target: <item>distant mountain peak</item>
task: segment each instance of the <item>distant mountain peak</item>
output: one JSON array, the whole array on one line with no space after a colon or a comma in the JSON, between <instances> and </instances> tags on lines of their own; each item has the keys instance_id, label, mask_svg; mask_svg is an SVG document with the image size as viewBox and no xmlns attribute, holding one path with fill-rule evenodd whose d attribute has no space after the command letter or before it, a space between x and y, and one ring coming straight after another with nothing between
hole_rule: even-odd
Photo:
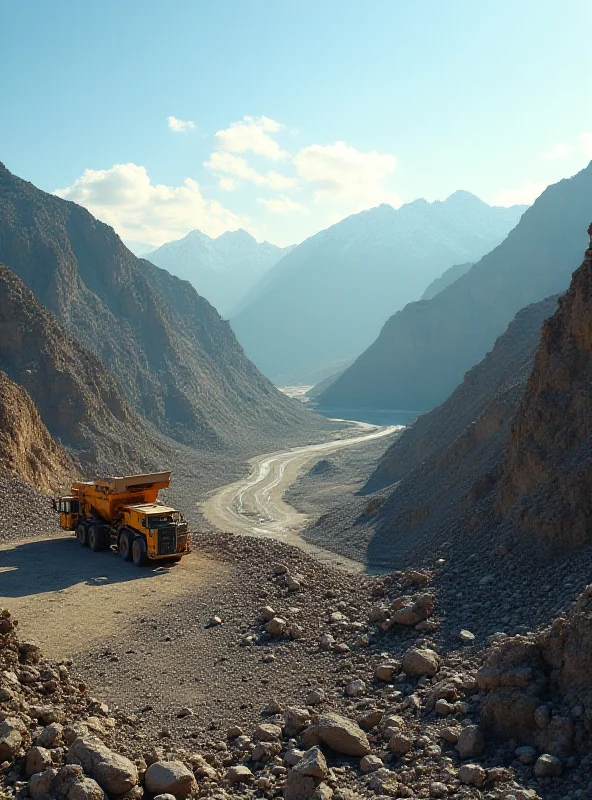
<instances>
[{"instance_id":1,"label":"distant mountain peak","mask_svg":"<svg viewBox=\"0 0 592 800\"><path fill-rule=\"evenodd\" d=\"M457 190L449 195L443 202L447 204L460 204L467 205L470 203L474 205L488 205L480 198L474 194L466 190Z\"/></svg>"},{"instance_id":2,"label":"distant mountain peak","mask_svg":"<svg viewBox=\"0 0 592 800\"><path fill-rule=\"evenodd\" d=\"M231 240L234 242L247 242L251 243L256 242L255 238L251 234L245 230L241 228L234 230L230 231L226 231L215 238L219 241L226 241Z\"/></svg>"}]
</instances>

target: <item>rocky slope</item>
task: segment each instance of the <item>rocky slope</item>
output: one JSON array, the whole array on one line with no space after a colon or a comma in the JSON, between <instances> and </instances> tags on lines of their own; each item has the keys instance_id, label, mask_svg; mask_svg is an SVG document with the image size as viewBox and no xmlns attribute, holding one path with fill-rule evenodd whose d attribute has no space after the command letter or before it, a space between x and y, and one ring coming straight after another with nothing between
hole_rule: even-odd
<instances>
[{"instance_id":1,"label":"rocky slope","mask_svg":"<svg viewBox=\"0 0 592 800\"><path fill-rule=\"evenodd\" d=\"M148 449L142 442L145 432L142 421L128 406L119 394L116 384L100 361L61 329L51 315L42 308L21 280L7 268L0 265L0 369L32 399L43 423L51 435L65 445L84 468L94 471L101 468L135 466L145 463Z\"/></svg>"},{"instance_id":2,"label":"rocky slope","mask_svg":"<svg viewBox=\"0 0 592 800\"><path fill-rule=\"evenodd\" d=\"M429 203L420 199L397 210L385 205L354 215L308 239L283 258L263 279L250 303L231 318L231 324L246 352L256 365L278 385L314 383L346 366L346 360L357 356L378 334L383 323L394 311L419 298L429 283L454 264L476 260L499 244L519 219L525 207L492 208L467 192L457 192L442 202Z\"/></svg>"},{"instance_id":3,"label":"rocky slope","mask_svg":"<svg viewBox=\"0 0 592 800\"><path fill-rule=\"evenodd\" d=\"M195 652L199 679L193 690L205 696L227 686L235 701L243 700L234 717L218 706L182 707L174 694L161 699L161 686L150 694L152 703L138 704L142 681L122 680L135 656L140 668L132 673L148 682L147 661L172 663L176 638L175 609L159 609L132 624L132 643L141 629L142 653L122 640L116 649L104 646L89 663L47 661L36 644L19 637L15 619L4 609L0 615L0 753L3 759L0 786L6 797L55 798L59 800L155 796L167 792L179 800L189 797L283 797L287 800L332 800L386 796L429 798L462 797L494 799L585 798L590 783L590 656L592 587L587 587L572 606L567 599L580 593L561 585L565 610L557 618L532 604L527 611L547 614L538 625L511 636L499 631L478 643L470 630L453 628L440 590L452 566L438 564L431 570L412 569L372 578L335 572L283 545L221 536L199 539L204 551L224 560L231 571L244 570L246 581L224 598L224 617L199 625L191 615L185 620L200 629L199 636L180 637ZM94 669L114 692L123 687L135 692L135 699L120 706L105 703L102 691L93 696ZM476 593L470 601L456 602L456 610L472 617L481 597ZM169 670L161 682L182 693L184 681L168 682ZM488 602L481 617L493 622ZM486 598L490 590L485 583L480 595ZM180 597L182 610L191 598ZM249 575L252 560L256 581Z\"/></svg>"},{"instance_id":4,"label":"rocky slope","mask_svg":"<svg viewBox=\"0 0 592 800\"><path fill-rule=\"evenodd\" d=\"M483 423L492 404L500 406L502 398L515 407L524 390L540 340L542 324L556 311L557 297L553 296L520 311L484 359L467 373L459 386L444 403L431 411L420 416L386 451L370 481L370 486L394 484L412 472L421 462L438 454L439 459L446 461L451 446L468 431L476 439L482 439L486 428L491 428L492 422Z\"/></svg>"},{"instance_id":5,"label":"rocky slope","mask_svg":"<svg viewBox=\"0 0 592 800\"><path fill-rule=\"evenodd\" d=\"M9 379L5 373L0 370L0 472L19 479L31 486L48 493L59 492L76 473L76 468L71 458L62 446L56 443L41 420L39 414L28 393Z\"/></svg>"},{"instance_id":6,"label":"rocky slope","mask_svg":"<svg viewBox=\"0 0 592 800\"><path fill-rule=\"evenodd\" d=\"M422 542L441 542L447 534L447 525L469 524L474 505L494 493L514 414L526 386L540 339L540 331L544 322L555 310L557 299L553 297L521 310L484 360L468 372L461 384L441 406L421 416L388 448L366 486L363 497L323 517L307 532L307 539L353 557L362 556L376 566L390 566L405 562ZM366 496L378 490L378 496Z\"/></svg>"},{"instance_id":7,"label":"rocky slope","mask_svg":"<svg viewBox=\"0 0 592 800\"><path fill-rule=\"evenodd\" d=\"M454 282L463 275L467 273L472 266L472 263L467 263L455 265L446 270L442 275L434 280L425 290L421 298L422 300L426 300L430 299Z\"/></svg>"},{"instance_id":8,"label":"rocky slope","mask_svg":"<svg viewBox=\"0 0 592 800\"><path fill-rule=\"evenodd\" d=\"M255 286L262 277L288 252L290 248L281 248L268 242L259 243L244 230L229 231L214 239L195 229L181 239L164 244L145 255L151 262L178 277L191 283L198 293L209 301L223 317L227 317Z\"/></svg>"},{"instance_id":9,"label":"rocky slope","mask_svg":"<svg viewBox=\"0 0 592 800\"><path fill-rule=\"evenodd\" d=\"M97 220L81 207L41 191L0 166L0 259L21 278L37 299L77 341L97 356L110 371L127 402L164 433L206 451L261 449L317 429L326 424L298 403L280 394L248 361L229 328L207 301L200 297L191 286L128 252L112 229Z\"/></svg>"},{"instance_id":10,"label":"rocky slope","mask_svg":"<svg viewBox=\"0 0 592 800\"><path fill-rule=\"evenodd\" d=\"M433 408L444 400L460 382L465 372L481 360L521 307L567 289L572 272L580 262L586 242L585 232L592 212L592 164L575 176L548 187L501 244L472 267L469 272L430 300L412 303L389 319L377 339L338 380L320 396L321 403L330 407L373 407L423 411Z\"/></svg>"},{"instance_id":11,"label":"rocky slope","mask_svg":"<svg viewBox=\"0 0 592 800\"><path fill-rule=\"evenodd\" d=\"M569 291L560 298L557 311L546 323L530 380L513 425L507 454L504 462L502 482L498 507L501 512L512 514L526 530L538 532L573 544L589 541L592 534L592 417L591 413L592 393L592 247L587 250L584 261L573 276ZM592 225L588 231L592 238Z\"/></svg>"}]
</instances>

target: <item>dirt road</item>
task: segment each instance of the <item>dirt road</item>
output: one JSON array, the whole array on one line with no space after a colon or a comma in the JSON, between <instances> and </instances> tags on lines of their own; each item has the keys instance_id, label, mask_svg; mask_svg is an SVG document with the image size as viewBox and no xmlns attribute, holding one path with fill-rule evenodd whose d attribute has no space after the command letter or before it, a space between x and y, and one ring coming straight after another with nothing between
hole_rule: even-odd
<instances>
[{"instance_id":1,"label":"dirt road","mask_svg":"<svg viewBox=\"0 0 592 800\"><path fill-rule=\"evenodd\" d=\"M222 581L227 570L224 565L193 552L176 565L139 569L110 552L94 553L82 547L71 534L57 534L50 537L12 543L0 547L0 606L8 607L18 620L25 635L39 641L48 657L62 658L90 646L92 642L113 634L123 635L129 619L155 605L160 605L182 594L198 593L207 586Z\"/></svg>"},{"instance_id":2,"label":"dirt road","mask_svg":"<svg viewBox=\"0 0 592 800\"><path fill-rule=\"evenodd\" d=\"M285 451L259 456L251 460L252 471L248 478L229 485L217 491L201 505L201 510L208 521L218 529L238 534L273 538L299 547L313 554L323 561L343 566L357 571L362 569L362 565L313 545L300 537L299 533L307 524L308 518L285 502L284 493L304 469L323 456L351 446L390 436L401 430L403 426L379 427L365 423L358 423L361 434L345 439L294 448Z\"/></svg>"}]
</instances>

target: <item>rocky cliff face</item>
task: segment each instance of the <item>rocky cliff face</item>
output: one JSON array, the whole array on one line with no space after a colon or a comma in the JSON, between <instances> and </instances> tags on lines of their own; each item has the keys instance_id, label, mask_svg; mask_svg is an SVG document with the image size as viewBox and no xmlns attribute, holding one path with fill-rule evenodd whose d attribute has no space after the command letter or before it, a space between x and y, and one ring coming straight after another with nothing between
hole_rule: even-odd
<instances>
[{"instance_id":1,"label":"rocky cliff face","mask_svg":"<svg viewBox=\"0 0 592 800\"><path fill-rule=\"evenodd\" d=\"M574 274L569 291L560 299L557 311L545 324L540 345L526 392L519 407L511 433L508 452L504 462L502 483L498 505L498 510L513 516L526 529L574 543L589 540L592 534L592 247L586 251L584 262ZM588 231L592 237L592 225Z\"/></svg>"},{"instance_id":2,"label":"rocky cliff face","mask_svg":"<svg viewBox=\"0 0 592 800\"><path fill-rule=\"evenodd\" d=\"M361 498L348 509L341 509L321 519L308 538L331 549L346 539L355 542L356 552L347 552L349 556L365 557L376 565L393 566L405 563L418 548L435 549L455 531L455 535L470 537L484 521L484 508L490 517L512 421L530 375L544 320L554 312L558 298L552 297L521 310L488 355L467 374L459 386L441 406L421 416L388 448L366 486L366 492L382 491L379 496ZM486 525L496 525L489 518Z\"/></svg>"},{"instance_id":3,"label":"rocky cliff face","mask_svg":"<svg viewBox=\"0 0 592 800\"><path fill-rule=\"evenodd\" d=\"M165 433L181 441L209 451L263 447L319 427L324 423L301 405L279 393L249 362L227 325L216 312L189 284L133 256L110 227L101 223L80 206L45 193L16 177L0 164L0 259L21 278L38 300L74 338L103 362L115 379L119 391L136 410Z\"/></svg>"},{"instance_id":4,"label":"rocky cliff face","mask_svg":"<svg viewBox=\"0 0 592 800\"><path fill-rule=\"evenodd\" d=\"M70 479L76 474L76 468L71 458L64 448L55 442L42 422L38 412L28 393L9 379L5 373L0 371L0 472L20 479L26 483L46 493L57 492L65 487Z\"/></svg>"},{"instance_id":5,"label":"rocky cliff face","mask_svg":"<svg viewBox=\"0 0 592 800\"><path fill-rule=\"evenodd\" d=\"M94 470L103 466L139 466L146 456L142 451L142 422L121 398L114 380L96 357L87 351L60 328L50 314L42 308L19 278L4 266L0 266L0 369L23 390L23 397L31 397L44 424L54 438L58 438L84 467ZM23 413L31 415L25 400Z\"/></svg>"},{"instance_id":6,"label":"rocky cliff face","mask_svg":"<svg viewBox=\"0 0 592 800\"><path fill-rule=\"evenodd\" d=\"M531 370L543 323L556 310L557 296L552 296L519 312L487 356L464 376L464 380L446 401L431 411L420 416L389 448L380 461L370 482L370 486L388 485L401 480L422 462L438 453L443 457L457 441L482 441L487 431L492 432L495 427L494 419L509 418L501 409L507 406L511 419Z\"/></svg>"},{"instance_id":7,"label":"rocky cliff face","mask_svg":"<svg viewBox=\"0 0 592 800\"><path fill-rule=\"evenodd\" d=\"M592 215L592 164L575 176L548 187L499 246L485 256L465 274L430 300L410 304L387 321L375 342L319 397L320 403L329 407L372 407L424 411L436 407L459 385L465 372L481 360L520 309L547 296L565 291L586 245L585 231Z\"/></svg>"}]
</instances>

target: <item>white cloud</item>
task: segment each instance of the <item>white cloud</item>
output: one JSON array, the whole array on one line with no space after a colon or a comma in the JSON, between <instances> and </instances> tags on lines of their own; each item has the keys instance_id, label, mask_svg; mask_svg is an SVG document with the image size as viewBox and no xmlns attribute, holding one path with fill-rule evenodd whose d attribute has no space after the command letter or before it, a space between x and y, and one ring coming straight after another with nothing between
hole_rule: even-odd
<instances>
[{"instance_id":1,"label":"white cloud","mask_svg":"<svg viewBox=\"0 0 592 800\"><path fill-rule=\"evenodd\" d=\"M301 213L308 213L308 209L302 204L292 200L285 195L278 196L280 197L269 199L258 199L258 202L264 206L272 213L278 214Z\"/></svg>"},{"instance_id":2,"label":"white cloud","mask_svg":"<svg viewBox=\"0 0 592 800\"><path fill-rule=\"evenodd\" d=\"M272 171L263 174L251 167L243 157L224 152L213 152L208 161L204 162L205 166L214 172L251 182L257 185L266 185L272 189L280 191L292 187L296 184L296 180ZM219 184L222 189L228 184L223 176Z\"/></svg>"},{"instance_id":3,"label":"white cloud","mask_svg":"<svg viewBox=\"0 0 592 800\"><path fill-rule=\"evenodd\" d=\"M187 121L181 120L173 116L169 116L167 119L168 127L173 131L179 133L185 133L190 131L195 130L195 123L192 121Z\"/></svg>"},{"instance_id":4,"label":"white cloud","mask_svg":"<svg viewBox=\"0 0 592 800\"><path fill-rule=\"evenodd\" d=\"M526 179L520 187L500 190L494 200L493 205L508 207L514 205L523 205L521 204L531 205L545 189L548 184L544 182L534 182Z\"/></svg>"},{"instance_id":5,"label":"white cloud","mask_svg":"<svg viewBox=\"0 0 592 800\"><path fill-rule=\"evenodd\" d=\"M540 158L547 160L558 160L568 158L570 155L572 150L571 146L563 142L557 142L548 152L541 154Z\"/></svg>"},{"instance_id":6,"label":"white cloud","mask_svg":"<svg viewBox=\"0 0 592 800\"><path fill-rule=\"evenodd\" d=\"M592 158L592 132L586 132L581 134L579 138L580 142L580 146L582 151L587 157Z\"/></svg>"},{"instance_id":7,"label":"white cloud","mask_svg":"<svg viewBox=\"0 0 592 800\"><path fill-rule=\"evenodd\" d=\"M122 238L141 241L156 245L183 236L191 230L196 228L209 235L215 237L228 230L251 227L248 218L236 215L216 201L205 198L195 180L187 178L181 186L173 187L161 184L152 184L145 167L131 163L117 165L105 170L87 170L69 187L55 191L56 195L83 205L93 214L114 228Z\"/></svg>"},{"instance_id":8,"label":"white cloud","mask_svg":"<svg viewBox=\"0 0 592 800\"><path fill-rule=\"evenodd\" d=\"M314 200L318 202L330 201L346 204L350 207L349 213L383 203L388 203L397 207L402 204L399 196L385 188L384 184L387 177L396 169L397 159L393 154L384 154L374 151L362 152L340 141L332 145L312 145L304 148L297 153L293 160L300 178L309 184L314 190Z\"/></svg>"},{"instance_id":9,"label":"white cloud","mask_svg":"<svg viewBox=\"0 0 592 800\"><path fill-rule=\"evenodd\" d=\"M275 160L283 159L288 155L270 135L279 132L285 126L263 115L258 117L246 116L241 121L232 123L229 128L218 131L215 135L216 149L224 152L235 153L251 152Z\"/></svg>"},{"instance_id":10,"label":"white cloud","mask_svg":"<svg viewBox=\"0 0 592 800\"><path fill-rule=\"evenodd\" d=\"M218 177L218 185L221 190L229 192L235 191L238 185L236 181L232 178L222 175Z\"/></svg>"}]
</instances>

